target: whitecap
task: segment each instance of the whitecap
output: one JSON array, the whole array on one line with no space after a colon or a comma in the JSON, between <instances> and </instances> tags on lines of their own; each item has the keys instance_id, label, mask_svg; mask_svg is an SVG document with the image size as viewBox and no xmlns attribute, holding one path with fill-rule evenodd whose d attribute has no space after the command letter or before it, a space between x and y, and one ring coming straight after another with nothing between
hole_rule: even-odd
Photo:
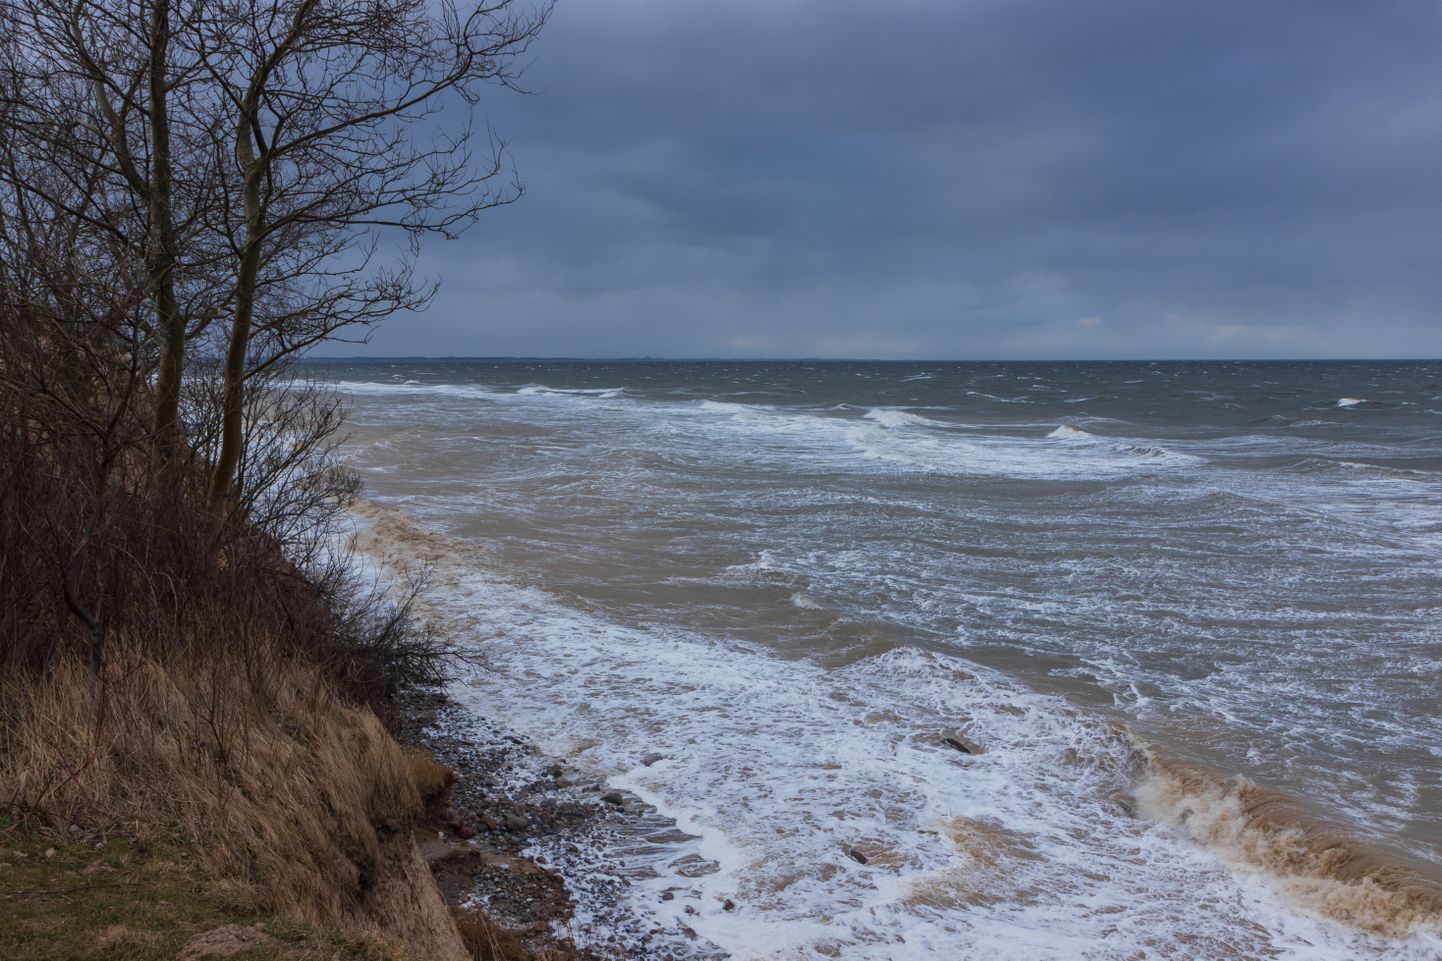
<instances>
[{"instance_id":1,"label":"whitecap","mask_svg":"<svg viewBox=\"0 0 1442 961\"><path fill-rule=\"evenodd\" d=\"M942 427L946 425L934 420L896 408L872 408L864 415L866 419L874 421L888 427Z\"/></svg>"},{"instance_id":2,"label":"whitecap","mask_svg":"<svg viewBox=\"0 0 1442 961\"><path fill-rule=\"evenodd\" d=\"M790 596L790 601L795 607L805 610L825 610L824 606L802 592L796 592Z\"/></svg>"},{"instance_id":3,"label":"whitecap","mask_svg":"<svg viewBox=\"0 0 1442 961\"><path fill-rule=\"evenodd\" d=\"M1000 403L1014 404L1031 403L1027 395L1022 395L1015 398L1008 398L977 391L967 391L967 396L977 396Z\"/></svg>"},{"instance_id":4,"label":"whitecap","mask_svg":"<svg viewBox=\"0 0 1442 961\"><path fill-rule=\"evenodd\" d=\"M523 733L596 780L635 792L693 838L623 854L650 869L620 893L640 915L669 930L681 923L734 957L1030 959L1229 956L1337 959L1425 958L1434 944L1415 937L1384 941L1299 912L1266 874L1239 871L1210 846L1162 824L1131 818L1116 797L1138 777L1135 745L1103 720L958 658L906 647L830 669L676 627L631 625L571 606L547 591L511 584L486 570L465 545L419 531L398 531L394 516L381 516L367 533L373 548L414 541L440 553L426 614L451 620L458 641L485 638L486 668L451 693L482 712L501 712ZM961 725L984 753L963 755L943 742L940 734ZM634 760L650 750L665 754L667 763L642 768ZM864 866L847 855L858 848L869 852Z\"/></svg>"}]
</instances>

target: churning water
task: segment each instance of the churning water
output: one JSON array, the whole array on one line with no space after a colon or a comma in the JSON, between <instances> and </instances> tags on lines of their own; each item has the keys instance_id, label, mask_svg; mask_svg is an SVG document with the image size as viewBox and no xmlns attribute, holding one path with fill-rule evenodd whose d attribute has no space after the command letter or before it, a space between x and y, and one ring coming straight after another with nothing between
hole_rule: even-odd
<instances>
[{"instance_id":1,"label":"churning water","mask_svg":"<svg viewBox=\"0 0 1442 961\"><path fill-rule=\"evenodd\" d=\"M655 855L635 893L639 909L686 922L735 958L1333 959L1442 957L1442 699L1442 364L1106 364L381 362L317 365L353 402L351 456L367 487L369 521L391 555L435 565L435 608L490 664L466 688L478 707L660 807L696 839ZM979 751L968 755L943 740L950 731Z\"/></svg>"}]
</instances>

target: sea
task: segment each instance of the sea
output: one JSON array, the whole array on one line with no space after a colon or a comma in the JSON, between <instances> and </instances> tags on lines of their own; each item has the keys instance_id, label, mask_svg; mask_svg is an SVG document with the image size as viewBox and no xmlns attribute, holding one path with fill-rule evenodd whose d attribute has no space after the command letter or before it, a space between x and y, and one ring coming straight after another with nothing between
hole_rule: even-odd
<instances>
[{"instance_id":1,"label":"sea","mask_svg":"<svg viewBox=\"0 0 1442 961\"><path fill-rule=\"evenodd\" d=\"M740 959L1442 959L1442 363L1023 363L446 360L365 360L312 365L351 405L347 459L363 480L367 518L432 573L428 601L484 666L459 687L466 702L612 787L633 792L677 824L681 839L634 852L633 909L664 924L682 921L722 955Z\"/></svg>"}]
</instances>

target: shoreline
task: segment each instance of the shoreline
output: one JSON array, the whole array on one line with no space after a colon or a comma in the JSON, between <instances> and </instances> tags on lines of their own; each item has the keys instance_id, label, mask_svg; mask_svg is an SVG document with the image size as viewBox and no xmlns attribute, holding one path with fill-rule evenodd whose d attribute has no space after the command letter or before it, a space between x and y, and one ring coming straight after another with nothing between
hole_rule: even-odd
<instances>
[{"instance_id":1,"label":"shoreline","mask_svg":"<svg viewBox=\"0 0 1442 961\"><path fill-rule=\"evenodd\" d=\"M462 912L477 909L537 953L555 949L586 961L706 961L727 956L685 924L666 925L629 909L625 896L630 887L626 868L612 852L633 840L677 831L676 825L631 793L615 789L537 748L529 740L472 712L442 689L411 689L397 694L397 737L404 744L424 751L454 772L454 781L443 797L444 804L416 828L417 843L447 902Z\"/></svg>"},{"instance_id":2,"label":"shoreline","mask_svg":"<svg viewBox=\"0 0 1442 961\"><path fill-rule=\"evenodd\" d=\"M1242 879L1255 875L1298 915L1325 918L1358 936L1377 936L1402 946L1413 932L1434 937L1442 907L1434 880L1376 856L1355 838L1322 835L1301 822L1298 806L1269 802L1260 806L1250 803L1259 790L1244 778L1204 774L1192 766L1180 799L1157 789L1159 779L1177 775L1176 767L1129 733L1113 733L1127 745L1135 766L1126 795L1107 799L1122 810L1142 834L1169 834ZM460 560L464 548L431 531L402 508L365 502L357 518L369 543L357 552L388 573L395 573L399 558L421 559L444 568L446 560ZM560 857L549 859L572 879L596 873L601 861ZM464 608L446 610L447 600L427 612L461 629L473 614ZM583 799L594 803L607 790L596 777L583 775ZM450 716L464 726L471 708L452 702ZM640 752L626 763L633 774L648 766ZM492 731L494 739L508 736L482 718L475 723ZM684 922L673 931L693 945ZM709 905L704 900L695 902L704 912L710 906L734 910L735 906ZM561 741L574 739L575 731L558 731ZM611 784L625 784L630 777L611 777ZM443 581L458 571L439 569ZM624 806L646 807L633 797ZM671 904L651 916L665 917ZM684 839L697 842L695 830ZM709 872L702 866L698 878Z\"/></svg>"}]
</instances>

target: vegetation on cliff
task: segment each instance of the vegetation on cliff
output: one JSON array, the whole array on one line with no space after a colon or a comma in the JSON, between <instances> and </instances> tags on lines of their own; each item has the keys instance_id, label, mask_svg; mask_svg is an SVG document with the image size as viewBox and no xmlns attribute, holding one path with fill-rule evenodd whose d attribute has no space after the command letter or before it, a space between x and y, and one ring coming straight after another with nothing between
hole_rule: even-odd
<instances>
[{"instance_id":1,"label":"vegetation on cliff","mask_svg":"<svg viewBox=\"0 0 1442 961\"><path fill-rule=\"evenodd\" d=\"M435 287L411 268L417 238L452 233L520 189L491 184L507 167L498 141L473 142L468 114L484 85L506 85L547 12L507 0L478 4L332 0L17 0L0 8L0 954L8 958L169 958L209 950L196 936L228 923L247 957L467 957L462 936L412 841L412 830L450 772L393 739L384 722L397 687L439 679L450 652L408 619L406 598L389 599L357 579L336 539L355 482L337 460L344 412L335 397L296 376L294 363L306 350L427 302ZM473 955L496 941L481 922L466 922Z\"/></svg>"}]
</instances>

